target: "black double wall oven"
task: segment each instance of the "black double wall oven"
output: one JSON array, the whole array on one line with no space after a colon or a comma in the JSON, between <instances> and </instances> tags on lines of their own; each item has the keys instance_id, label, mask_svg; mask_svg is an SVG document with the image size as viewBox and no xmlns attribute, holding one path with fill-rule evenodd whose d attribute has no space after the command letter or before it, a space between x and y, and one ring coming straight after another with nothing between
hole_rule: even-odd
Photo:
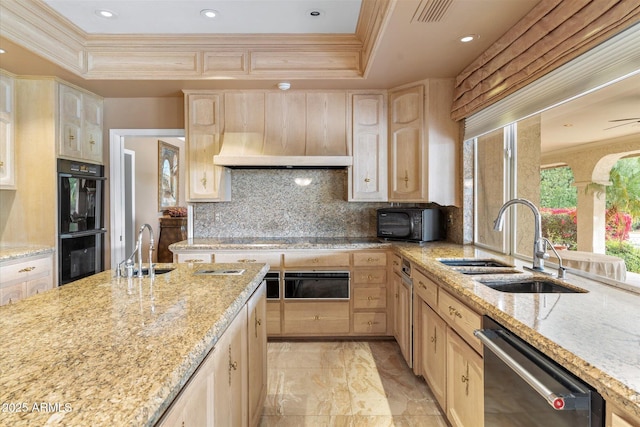
<instances>
[{"instance_id":1,"label":"black double wall oven","mask_svg":"<svg viewBox=\"0 0 640 427\"><path fill-rule=\"evenodd\" d=\"M58 159L58 272L59 286L102 271L103 271L104 236L107 230L103 226L103 199L105 178L103 166L62 159Z\"/></svg>"}]
</instances>

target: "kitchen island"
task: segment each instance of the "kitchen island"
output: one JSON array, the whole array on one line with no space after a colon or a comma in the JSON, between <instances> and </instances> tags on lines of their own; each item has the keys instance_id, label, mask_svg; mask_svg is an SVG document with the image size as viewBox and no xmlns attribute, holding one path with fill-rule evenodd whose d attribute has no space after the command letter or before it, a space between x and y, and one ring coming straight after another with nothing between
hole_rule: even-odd
<instances>
[{"instance_id":1,"label":"kitchen island","mask_svg":"<svg viewBox=\"0 0 640 427\"><path fill-rule=\"evenodd\" d=\"M262 281L269 267L264 264L254 263L240 266L236 264L157 265L175 269L152 279L135 277L131 279L114 277L114 271L107 271L0 308L0 426L64 425L69 426L152 426L158 421ZM210 269L245 269L242 275L194 275L195 270Z\"/></svg>"}]
</instances>

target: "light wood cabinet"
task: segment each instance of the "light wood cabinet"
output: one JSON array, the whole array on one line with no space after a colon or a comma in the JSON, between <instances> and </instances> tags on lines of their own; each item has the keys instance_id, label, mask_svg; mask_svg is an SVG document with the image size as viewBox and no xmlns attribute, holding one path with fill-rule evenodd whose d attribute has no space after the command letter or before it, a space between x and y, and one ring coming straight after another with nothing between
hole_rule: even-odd
<instances>
[{"instance_id":1,"label":"light wood cabinet","mask_svg":"<svg viewBox=\"0 0 640 427\"><path fill-rule=\"evenodd\" d=\"M103 118L103 100L96 96L64 84L59 84L59 124L58 153L59 157L102 164L103 160L102 146Z\"/></svg>"},{"instance_id":2,"label":"light wood cabinet","mask_svg":"<svg viewBox=\"0 0 640 427\"><path fill-rule=\"evenodd\" d=\"M174 262L181 263L211 263L213 255L209 252L194 252L187 251L183 252L174 252Z\"/></svg>"},{"instance_id":3,"label":"light wood cabinet","mask_svg":"<svg viewBox=\"0 0 640 427\"><path fill-rule=\"evenodd\" d=\"M350 313L349 302L317 302L285 302L283 314L284 320L283 326L284 334L305 336L340 335L345 335L349 334L350 326Z\"/></svg>"},{"instance_id":4,"label":"light wood cabinet","mask_svg":"<svg viewBox=\"0 0 640 427\"><path fill-rule=\"evenodd\" d=\"M276 270L280 269L282 253L280 252L266 251L248 252L242 251L222 252L216 251L214 254L214 261L217 263L242 263L253 262L269 264L271 270Z\"/></svg>"},{"instance_id":5,"label":"light wood cabinet","mask_svg":"<svg viewBox=\"0 0 640 427\"><path fill-rule=\"evenodd\" d=\"M247 383L248 379L247 348L247 306L245 305L223 334L213 350L214 364L214 385L213 400L214 426L248 426L248 404Z\"/></svg>"},{"instance_id":6,"label":"light wood cabinet","mask_svg":"<svg viewBox=\"0 0 640 427\"><path fill-rule=\"evenodd\" d=\"M353 253L352 281L353 285L352 297L353 319L353 333L360 335L386 335L391 329L391 318L387 313L388 301L387 274L387 252L362 251Z\"/></svg>"},{"instance_id":7,"label":"light wood cabinet","mask_svg":"<svg viewBox=\"0 0 640 427\"><path fill-rule=\"evenodd\" d=\"M350 256L348 252L342 252L330 250L324 250L322 251L289 251L284 254L284 266L287 268L333 268L350 267Z\"/></svg>"},{"instance_id":8,"label":"light wood cabinet","mask_svg":"<svg viewBox=\"0 0 640 427\"><path fill-rule=\"evenodd\" d=\"M425 379L429 385L441 408L446 408L446 381L447 361L446 357L447 343L447 325L427 303L420 299L419 302L420 306L419 335L417 346L419 346L419 354L415 363L420 366L420 373Z\"/></svg>"},{"instance_id":9,"label":"light wood cabinet","mask_svg":"<svg viewBox=\"0 0 640 427\"><path fill-rule=\"evenodd\" d=\"M266 325L267 319L266 296L266 288L264 282L247 302L247 311L248 317L247 321L248 381L247 392L248 390L248 418L250 426L258 426L266 396L267 386L267 334Z\"/></svg>"},{"instance_id":10,"label":"light wood cabinet","mask_svg":"<svg viewBox=\"0 0 640 427\"><path fill-rule=\"evenodd\" d=\"M0 268L2 272L0 276L0 305L12 303L16 302L22 299L53 288L53 255L47 254L45 255L36 255L8 261L0 262Z\"/></svg>"},{"instance_id":11,"label":"light wood cabinet","mask_svg":"<svg viewBox=\"0 0 640 427\"><path fill-rule=\"evenodd\" d=\"M301 143L306 140L306 96L305 92L290 91L288 92L267 92L265 100L265 126L264 149L263 154L268 155L274 155L301 156L305 155L305 144Z\"/></svg>"},{"instance_id":12,"label":"light wood cabinet","mask_svg":"<svg viewBox=\"0 0 640 427\"><path fill-rule=\"evenodd\" d=\"M427 149L423 139L423 124L424 90L423 84L409 88L390 92L389 98L389 201L414 202L427 202L427 183L426 163Z\"/></svg>"},{"instance_id":13,"label":"light wood cabinet","mask_svg":"<svg viewBox=\"0 0 640 427\"><path fill-rule=\"evenodd\" d=\"M481 342L474 336L473 332L482 327L482 320L481 316L470 309L456 298L447 292L441 289L438 296L438 305L439 313L448 324L473 348L481 355L483 347Z\"/></svg>"},{"instance_id":14,"label":"light wood cabinet","mask_svg":"<svg viewBox=\"0 0 640 427\"><path fill-rule=\"evenodd\" d=\"M606 402L606 427L640 427L640 418L635 417L619 408L609 402Z\"/></svg>"},{"instance_id":15,"label":"light wood cabinet","mask_svg":"<svg viewBox=\"0 0 640 427\"><path fill-rule=\"evenodd\" d=\"M484 383L482 358L450 327L447 332L447 418L453 427L484 427Z\"/></svg>"},{"instance_id":16,"label":"light wood cabinet","mask_svg":"<svg viewBox=\"0 0 640 427\"><path fill-rule=\"evenodd\" d=\"M341 91L333 92L308 92L306 98L306 155L314 156L348 155L349 151L347 140L347 117L346 93Z\"/></svg>"},{"instance_id":17,"label":"light wood cabinet","mask_svg":"<svg viewBox=\"0 0 640 427\"><path fill-rule=\"evenodd\" d=\"M404 283L399 274L394 273L393 281L394 299L394 336L399 345L402 355L410 368L413 364L413 347L412 326L412 292L408 284Z\"/></svg>"},{"instance_id":18,"label":"light wood cabinet","mask_svg":"<svg viewBox=\"0 0 640 427\"><path fill-rule=\"evenodd\" d=\"M449 117L447 111L452 102L454 82L450 79L428 79L417 85L390 91L388 120L389 134L389 201L398 202L436 202L442 205L459 205L458 169L461 134L460 125Z\"/></svg>"},{"instance_id":19,"label":"light wood cabinet","mask_svg":"<svg viewBox=\"0 0 640 427\"><path fill-rule=\"evenodd\" d=\"M382 94L353 94L351 99L352 105L352 143L353 165L348 171L349 176L348 201L384 201L388 200L387 167L387 137L386 114L386 96Z\"/></svg>"},{"instance_id":20,"label":"light wood cabinet","mask_svg":"<svg viewBox=\"0 0 640 427\"><path fill-rule=\"evenodd\" d=\"M221 114L221 95L209 92L204 93L185 91L185 109L187 165L187 196L189 201L230 201L231 191L230 170L220 166L215 166L213 162L213 156L219 154L221 147L221 135L222 131Z\"/></svg>"},{"instance_id":21,"label":"light wood cabinet","mask_svg":"<svg viewBox=\"0 0 640 427\"><path fill-rule=\"evenodd\" d=\"M15 99L14 78L10 75L0 71L0 190L12 190L16 188L15 159Z\"/></svg>"}]
</instances>

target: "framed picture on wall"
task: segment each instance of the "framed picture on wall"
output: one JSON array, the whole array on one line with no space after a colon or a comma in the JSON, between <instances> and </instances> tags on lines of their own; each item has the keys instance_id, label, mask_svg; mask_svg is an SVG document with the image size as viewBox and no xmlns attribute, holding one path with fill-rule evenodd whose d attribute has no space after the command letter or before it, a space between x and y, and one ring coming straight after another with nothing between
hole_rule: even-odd
<instances>
[{"instance_id":1,"label":"framed picture on wall","mask_svg":"<svg viewBox=\"0 0 640 427\"><path fill-rule=\"evenodd\" d=\"M160 140L158 142L158 211L162 211L167 208L178 206L179 196L179 147L174 146Z\"/></svg>"}]
</instances>

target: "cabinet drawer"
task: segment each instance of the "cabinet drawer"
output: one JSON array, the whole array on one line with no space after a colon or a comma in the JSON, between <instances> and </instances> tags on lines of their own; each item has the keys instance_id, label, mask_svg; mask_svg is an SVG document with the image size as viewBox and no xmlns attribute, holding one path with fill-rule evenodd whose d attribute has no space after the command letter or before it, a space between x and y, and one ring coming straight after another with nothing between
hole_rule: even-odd
<instances>
[{"instance_id":1,"label":"cabinet drawer","mask_svg":"<svg viewBox=\"0 0 640 427\"><path fill-rule=\"evenodd\" d=\"M273 302L267 301L267 312L266 316L267 320L267 335L281 335L281 306L280 302Z\"/></svg>"},{"instance_id":2,"label":"cabinet drawer","mask_svg":"<svg viewBox=\"0 0 640 427\"><path fill-rule=\"evenodd\" d=\"M479 353L482 354L482 344L473 334L474 330L480 329L482 320L481 316L473 311L447 292L441 289L439 293L439 298L438 305L440 314L451 327L472 347Z\"/></svg>"},{"instance_id":3,"label":"cabinet drawer","mask_svg":"<svg viewBox=\"0 0 640 427\"><path fill-rule=\"evenodd\" d=\"M284 253L284 263L285 267L324 267L348 267L350 263L349 260L350 257L348 252L326 252L311 251L307 252L300 252Z\"/></svg>"},{"instance_id":4,"label":"cabinet drawer","mask_svg":"<svg viewBox=\"0 0 640 427\"><path fill-rule=\"evenodd\" d=\"M299 302L301 303L284 303L284 334L302 334L307 335L330 334L349 334L349 302L333 303L318 302L310 303Z\"/></svg>"},{"instance_id":5,"label":"cabinet drawer","mask_svg":"<svg viewBox=\"0 0 640 427\"><path fill-rule=\"evenodd\" d=\"M353 265L357 267L375 266L386 267L387 263L387 254L384 252L357 252L353 254Z\"/></svg>"},{"instance_id":6,"label":"cabinet drawer","mask_svg":"<svg viewBox=\"0 0 640 427\"><path fill-rule=\"evenodd\" d=\"M391 260L392 271L400 273L401 271L401 257L397 255L393 254Z\"/></svg>"},{"instance_id":7,"label":"cabinet drawer","mask_svg":"<svg viewBox=\"0 0 640 427\"><path fill-rule=\"evenodd\" d=\"M216 252L214 255L214 261L217 263L234 263L253 262L269 264L271 269L277 269L280 267L281 259L281 252L234 252L224 253Z\"/></svg>"},{"instance_id":8,"label":"cabinet drawer","mask_svg":"<svg viewBox=\"0 0 640 427\"><path fill-rule=\"evenodd\" d=\"M386 317L386 313L354 313L354 333L361 334L385 334L387 322Z\"/></svg>"},{"instance_id":9,"label":"cabinet drawer","mask_svg":"<svg viewBox=\"0 0 640 427\"><path fill-rule=\"evenodd\" d=\"M437 309L438 285L434 282L418 271L414 269L412 275L413 273L413 279L414 289L417 295L424 301L433 308Z\"/></svg>"},{"instance_id":10,"label":"cabinet drawer","mask_svg":"<svg viewBox=\"0 0 640 427\"><path fill-rule=\"evenodd\" d=\"M382 309L386 308L386 295L387 293L386 288L376 287L360 287L360 288L353 288L354 309L373 309L378 308Z\"/></svg>"},{"instance_id":11,"label":"cabinet drawer","mask_svg":"<svg viewBox=\"0 0 640 427\"><path fill-rule=\"evenodd\" d=\"M17 262L2 264L2 274L0 277L1 283L8 283L16 280L25 281L38 276L47 275L51 275L52 267L52 259L51 255L46 257L40 257L26 258Z\"/></svg>"},{"instance_id":12,"label":"cabinet drawer","mask_svg":"<svg viewBox=\"0 0 640 427\"><path fill-rule=\"evenodd\" d=\"M176 259L178 263L212 263L212 253L196 252L188 252L186 253L176 253Z\"/></svg>"},{"instance_id":13,"label":"cabinet drawer","mask_svg":"<svg viewBox=\"0 0 640 427\"><path fill-rule=\"evenodd\" d=\"M387 280L387 276L386 269L368 269L364 270L355 270L353 273L353 279L354 283L359 284L386 284Z\"/></svg>"}]
</instances>

